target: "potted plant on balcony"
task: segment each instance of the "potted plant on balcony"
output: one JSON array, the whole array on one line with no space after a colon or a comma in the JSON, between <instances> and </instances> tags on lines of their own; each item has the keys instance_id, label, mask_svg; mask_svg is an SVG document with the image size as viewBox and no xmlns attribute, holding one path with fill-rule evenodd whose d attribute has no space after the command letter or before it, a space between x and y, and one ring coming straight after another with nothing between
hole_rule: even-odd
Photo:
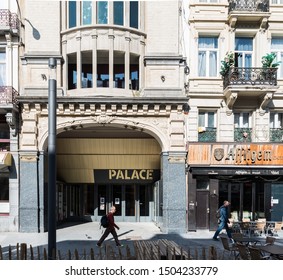
<instances>
[{"instance_id":1,"label":"potted plant on balcony","mask_svg":"<svg viewBox=\"0 0 283 280\"><path fill-rule=\"evenodd\" d=\"M230 52L232 51L228 52L227 52L224 58L225 59L221 61L221 66L220 75L223 77L228 73L230 68L234 66L235 59L234 58L234 52Z\"/></svg>"},{"instance_id":2,"label":"potted plant on balcony","mask_svg":"<svg viewBox=\"0 0 283 280\"><path fill-rule=\"evenodd\" d=\"M281 62L282 61L279 61L275 62L276 57L276 53L267 53L266 55L262 57L262 66L263 70L262 71L263 79L268 81L269 83L274 77L275 79L274 74L276 73L277 69Z\"/></svg>"}]
</instances>

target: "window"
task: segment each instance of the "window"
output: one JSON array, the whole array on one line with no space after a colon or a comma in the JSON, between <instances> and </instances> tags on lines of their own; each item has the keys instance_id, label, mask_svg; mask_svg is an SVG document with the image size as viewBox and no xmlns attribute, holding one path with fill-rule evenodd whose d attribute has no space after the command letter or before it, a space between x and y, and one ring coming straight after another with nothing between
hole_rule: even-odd
<instances>
[{"instance_id":1,"label":"window","mask_svg":"<svg viewBox=\"0 0 283 280\"><path fill-rule=\"evenodd\" d=\"M5 50L1 50L0 48L0 86L6 86L6 54Z\"/></svg>"},{"instance_id":2,"label":"window","mask_svg":"<svg viewBox=\"0 0 283 280\"><path fill-rule=\"evenodd\" d=\"M239 142L251 142L252 130L250 127L250 114L247 112L243 112L245 113L235 113L234 116L234 141Z\"/></svg>"},{"instance_id":3,"label":"window","mask_svg":"<svg viewBox=\"0 0 283 280\"><path fill-rule=\"evenodd\" d=\"M217 68L218 46L218 38L214 37L199 37L198 44L198 72L199 76L204 77L214 77L218 75Z\"/></svg>"},{"instance_id":4,"label":"window","mask_svg":"<svg viewBox=\"0 0 283 280\"><path fill-rule=\"evenodd\" d=\"M234 116L234 124L236 128L248 128L250 127L250 123L249 118L250 120L250 114L248 113L235 113Z\"/></svg>"},{"instance_id":5,"label":"window","mask_svg":"<svg viewBox=\"0 0 283 280\"><path fill-rule=\"evenodd\" d=\"M270 113L270 128L282 128L283 126L283 113Z\"/></svg>"},{"instance_id":6,"label":"window","mask_svg":"<svg viewBox=\"0 0 283 280\"><path fill-rule=\"evenodd\" d=\"M68 63L68 89L76 89L77 87L77 54L75 53L71 54L70 53L67 57Z\"/></svg>"},{"instance_id":7,"label":"window","mask_svg":"<svg viewBox=\"0 0 283 280\"><path fill-rule=\"evenodd\" d=\"M137 1L130 1L130 27L134 28L138 28L139 26L139 2Z\"/></svg>"},{"instance_id":8,"label":"window","mask_svg":"<svg viewBox=\"0 0 283 280\"><path fill-rule=\"evenodd\" d=\"M124 2L122 1L115 1L113 2L114 4L114 24L117 25L124 25Z\"/></svg>"},{"instance_id":9,"label":"window","mask_svg":"<svg viewBox=\"0 0 283 280\"><path fill-rule=\"evenodd\" d=\"M82 16L82 25L87 25L92 23L92 2L90 1L82 1L82 10L81 8Z\"/></svg>"},{"instance_id":10,"label":"window","mask_svg":"<svg viewBox=\"0 0 283 280\"><path fill-rule=\"evenodd\" d=\"M84 88L92 88L92 80L93 82L92 73L92 51L85 51L81 53L82 65L82 72L81 87Z\"/></svg>"},{"instance_id":11,"label":"window","mask_svg":"<svg viewBox=\"0 0 283 280\"><path fill-rule=\"evenodd\" d=\"M69 1L69 28L75 27L76 25L76 1Z\"/></svg>"},{"instance_id":12,"label":"window","mask_svg":"<svg viewBox=\"0 0 283 280\"><path fill-rule=\"evenodd\" d=\"M213 112L200 112L199 115L199 127L215 127L215 113Z\"/></svg>"},{"instance_id":13,"label":"window","mask_svg":"<svg viewBox=\"0 0 283 280\"><path fill-rule=\"evenodd\" d=\"M5 202L9 201L9 178L7 173L1 172L0 173L0 187L1 185L0 192L0 202Z\"/></svg>"},{"instance_id":14,"label":"window","mask_svg":"<svg viewBox=\"0 0 283 280\"><path fill-rule=\"evenodd\" d=\"M125 53L123 52L114 51L114 65L113 69L114 75L113 79L114 83L114 88L125 88Z\"/></svg>"},{"instance_id":15,"label":"window","mask_svg":"<svg viewBox=\"0 0 283 280\"><path fill-rule=\"evenodd\" d=\"M97 53L97 87L109 87L109 51L102 50L98 50Z\"/></svg>"},{"instance_id":16,"label":"window","mask_svg":"<svg viewBox=\"0 0 283 280\"><path fill-rule=\"evenodd\" d=\"M283 44L283 37L279 37L277 38L272 38L271 43L271 48L272 52L276 53L277 54L277 58L276 61L281 61L280 66L279 64L277 75L279 78L283 78Z\"/></svg>"},{"instance_id":17,"label":"window","mask_svg":"<svg viewBox=\"0 0 283 280\"><path fill-rule=\"evenodd\" d=\"M131 53L130 56L130 84L129 88L133 90L139 90L139 56Z\"/></svg>"},{"instance_id":18,"label":"window","mask_svg":"<svg viewBox=\"0 0 283 280\"><path fill-rule=\"evenodd\" d=\"M198 121L198 141L201 142L216 142L216 135L215 118L216 114L213 112L199 112Z\"/></svg>"},{"instance_id":19,"label":"window","mask_svg":"<svg viewBox=\"0 0 283 280\"><path fill-rule=\"evenodd\" d=\"M283 0L271 0L271 4L283 4Z\"/></svg>"},{"instance_id":20,"label":"window","mask_svg":"<svg viewBox=\"0 0 283 280\"><path fill-rule=\"evenodd\" d=\"M252 38L242 37L236 37L235 40L235 67L252 67L252 62L253 44L253 40Z\"/></svg>"},{"instance_id":21,"label":"window","mask_svg":"<svg viewBox=\"0 0 283 280\"><path fill-rule=\"evenodd\" d=\"M108 2L106 1L97 1L97 24L107 24L108 22Z\"/></svg>"}]
</instances>

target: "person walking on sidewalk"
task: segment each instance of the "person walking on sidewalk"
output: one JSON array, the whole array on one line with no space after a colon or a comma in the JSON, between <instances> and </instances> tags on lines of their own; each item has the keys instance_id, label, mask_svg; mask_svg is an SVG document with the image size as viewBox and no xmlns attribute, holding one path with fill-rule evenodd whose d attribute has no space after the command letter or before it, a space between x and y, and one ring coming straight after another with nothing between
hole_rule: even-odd
<instances>
[{"instance_id":1,"label":"person walking on sidewalk","mask_svg":"<svg viewBox=\"0 0 283 280\"><path fill-rule=\"evenodd\" d=\"M228 225L230 222L228 218L228 207L230 204L230 202L226 200L225 200L219 210L220 212L219 224L217 229L214 234L213 239L214 240L218 241L218 238L217 238L221 231L225 228L226 231L229 238L232 239L231 231Z\"/></svg>"},{"instance_id":2,"label":"person walking on sidewalk","mask_svg":"<svg viewBox=\"0 0 283 280\"><path fill-rule=\"evenodd\" d=\"M122 247L122 246L119 240L118 241L118 236L116 231L115 229L116 227L118 231L119 229L119 228L115 223L114 218L114 214L116 211L116 207L114 206L113 205L110 209L109 213L107 214L108 220L108 226L105 230L103 234L99 240L96 245L99 247L101 246L103 242L107 237L109 234L110 233L111 233L116 243L116 246Z\"/></svg>"}]
</instances>

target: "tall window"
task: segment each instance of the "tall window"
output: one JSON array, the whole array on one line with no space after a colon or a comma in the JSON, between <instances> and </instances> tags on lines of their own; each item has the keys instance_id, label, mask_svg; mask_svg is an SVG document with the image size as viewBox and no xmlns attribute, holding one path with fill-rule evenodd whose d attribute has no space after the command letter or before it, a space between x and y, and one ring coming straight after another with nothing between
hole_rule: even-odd
<instances>
[{"instance_id":1,"label":"tall window","mask_svg":"<svg viewBox=\"0 0 283 280\"><path fill-rule=\"evenodd\" d=\"M6 54L5 50L1 50L0 48L0 86L6 86Z\"/></svg>"},{"instance_id":2,"label":"tall window","mask_svg":"<svg viewBox=\"0 0 283 280\"><path fill-rule=\"evenodd\" d=\"M76 53L72 53L67 56L68 64L68 89L76 89L77 87L77 55Z\"/></svg>"},{"instance_id":3,"label":"tall window","mask_svg":"<svg viewBox=\"0 0 283 280\"><path fill-rule=\"evenodd\" d=\"M276 53L277 55L277 61L281 61L281 63L278 68L278 72L277 74L279 78L283 78L283 44L283 37L279 37L277 38L272 38L271 44L271 48L272 52Z\"/></svg>"},{"instance_id":4,"label":"tall window","mask_svg":"<svg viewBox=\"0 0 283 280\"><path fill-rule=\"evenodd\" d=\"M75 27L77 23L76 22L76 1L69 1L69 28Z\"/></svg>"},{"instance_id":5,"label":"tall window","mask_svg":"<svg viewBox=\"0 0 283 280\"><path fill-rule=\"evenodd\" d=\"M81 87L83 88L91 88L92 86L93 79L92 70L92 51L85 51L81 53L82 64L82 68Z\"/></svg>"},{"instance_id":6,"label":"tall window","mask_svg":"<svg viewBox=\"0 0 283 280\"><path fill-rule=\"evenodd\" d=\"M198 72L199 76L204 77L213 77L217 76L217 67L218 45L218 38L216 37L199 37L198 44Z\"/></svg>"},{"instance_id":7,"label":"tall window","mask_svg":"<svg viewBox=\"0 0 283 280\"><path fill-rule=\"evenodd\" d=\"M87 25L92 23L92 1L82 1L82 10L81 8L82 17L81 15L82 21L82 25Z\"/></svg>"},{"instance_id":8,"label":"tall window","mask_svg":"<svg viewBox=\"0 0 283 280\"><path fill-rule=\"evenodd\" d=\"M114 86L116 88L125 88L125 54L124 52L114 51L114 63L113 70L114 78L113 76Z\"/></svg>"},{"instance_id":9,"label":"tall window","mask_svg":"<svg viewBox=\"0 0 283 280\"><path fill-rule=\"evenodd\" d=\"M130 27L134 28L138 28L139 26L139 2L137 1L130 1Z\"/></svg>"},{"instance_id":10,"label":"tall window","mask_svg":"<svg viewBox=\"0 0 283 280\"><path fill-rule=\"evenodd\" d=\"M113 2L114 4L114 24L117 25L124 25L124 2L122 1L115 1Z\"/></svg>"},{"instance_id":11,"label":"tall window","mask_svg":"<svg viewBox=\"0 0 283 280\"><path fill-rule=\"evenodd\" d=\"M108 2L106 1L97 1L97 24L107 24L108 22Z\"/></svg>"},{"instance_id":12,"label":"tall window","mask_svg":"<svg viewBox=\"0 0 283 280\"><path fill-rule=\"evenodd\" d=\"M105 50L98 50L97 53L97 87L109 87L109 51Z\"/></svg>"},{"instance_id":13,"label":"tall window","mask_svg":"<svg viewBox=\"0 0 283 280\"><path fill-rule=\"evenodd\" d=\"M244 37L236 37L235 40L235 67L252 67L252 62L253 44L253 40L252 38Z\"/></svg>"}]
</instances>

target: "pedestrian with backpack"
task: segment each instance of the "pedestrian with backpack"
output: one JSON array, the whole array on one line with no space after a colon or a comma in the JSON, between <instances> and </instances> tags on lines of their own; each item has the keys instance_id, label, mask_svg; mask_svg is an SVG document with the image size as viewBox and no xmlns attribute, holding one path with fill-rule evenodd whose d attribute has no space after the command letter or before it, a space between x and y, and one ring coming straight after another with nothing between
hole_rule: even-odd
<instances>
[{"instance_id":1,"label":"pedestrian with backpack","mask_svg":"<svg viewBox=\"0 0 283 280\"><path fill-rule=\"evenodd\" d=\"M108 225L105 230L103 234L99 240L96 245L100 248L103 242L107 237L110 233L111 233L116 243L116 246L122 247L122 246L119 240L118 241L118 236L116 231L115 228L118 230L119 230L119 228L115 223L114 218L114 214L116 211L116 207L114 206L113 205L110 209L109 213L107 215L108 221Z\"/></svg>"},{"instance_id":2,"label":"pedestrian with backpack","mask_svg":"<svg viewBox=\"0 0 283 280\"><path fill-rule=\"evenodd\" d=\"M217 238L220 232L225 228L228 236L231 240L232 238L231 231L228 225L230 222L228 218L228 207L230 204L230 202L226 200L222 203L224 204L219 208L217 212L218 212L220 217L219 218L219 224L217 229L213 237L213 240L218 241L218 238Z\"/></svg>"}]
</instances>

